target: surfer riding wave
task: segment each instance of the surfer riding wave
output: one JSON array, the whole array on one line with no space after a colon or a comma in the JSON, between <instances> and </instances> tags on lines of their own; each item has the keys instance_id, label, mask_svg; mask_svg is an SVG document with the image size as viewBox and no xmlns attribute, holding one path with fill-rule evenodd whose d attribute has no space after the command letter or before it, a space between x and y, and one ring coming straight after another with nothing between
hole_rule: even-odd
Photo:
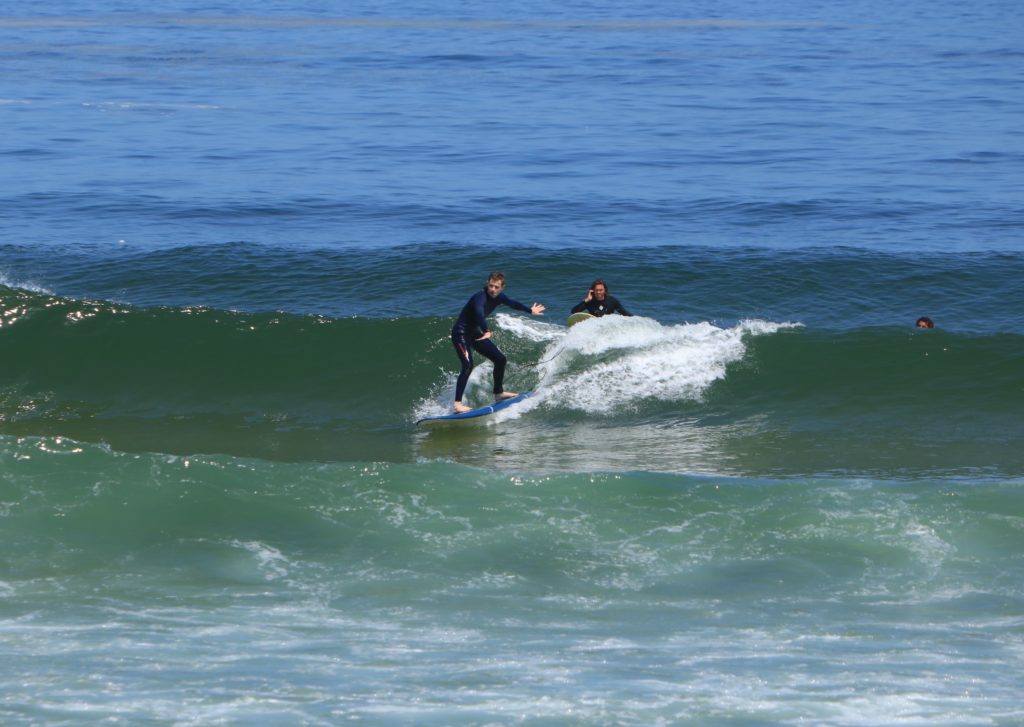
<instances>
[{"instance_id":1,"label":"surfer riding wave","mask_svg":"<svg viewBox=\"0 0 1024 727\"><path fill-rule=\"evenodd\" d=\"M536 315L543 315L546 306L535 302L529 307L508 297L504 292L506 280L502 272L492 272L484 288L473 295L464 306L452 329L451 338L462 367L457 380L453 409L458 413L470 411L470 407L463 404L462 399L473 365L472 350L492 361L494 368L493 374L494 392L496 400L508 399L517 396L517 392L506 392L502 389L507 358L491 339L492 335L485 318L499 305L507 305L511 308Z\"/></svg>"}]
</instances>

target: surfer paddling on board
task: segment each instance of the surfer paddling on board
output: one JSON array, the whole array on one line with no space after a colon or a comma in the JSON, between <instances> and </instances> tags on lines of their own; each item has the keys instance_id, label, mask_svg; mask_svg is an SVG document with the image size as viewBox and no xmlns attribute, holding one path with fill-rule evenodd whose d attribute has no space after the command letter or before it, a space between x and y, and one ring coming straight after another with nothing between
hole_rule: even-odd
<instances>
[{"instance_id":1,"label":"surfer paddling on board","mask_svg":"<svg viewBox=\"0 0 1024 727\"><path fill-rule=\"evenodd\" d=\"M470 412L471 407L464 405L462 399L473 365L471 348L491 361L494 366L493 373L494 392L497 401L516 397L517 393L503 391L503 381L507 358L491 340L492 334L485 319L496 307L503 304L514 309L542 316L546 307L538 302L529 307L504 295L505 277L502 272L491 272L484 288L473 295L463 308L452 329L451 338L461 364L461 370L457 379L454 406L455 413Z\"/></svg>"},{"instance_id":2,"label":"surfer paddling on board","mask_svg":"<svg viewBox=\"0 0 1024 727\"><path fill-rule=\"evenodd\" d=\"M592 283L584 300L572 308L572 314L584 312L597 317L609 314L618 314L626 316L632 316L615 297L608 295L607 286L603 280L597 279Z\"/></svg>"}]
</instances>

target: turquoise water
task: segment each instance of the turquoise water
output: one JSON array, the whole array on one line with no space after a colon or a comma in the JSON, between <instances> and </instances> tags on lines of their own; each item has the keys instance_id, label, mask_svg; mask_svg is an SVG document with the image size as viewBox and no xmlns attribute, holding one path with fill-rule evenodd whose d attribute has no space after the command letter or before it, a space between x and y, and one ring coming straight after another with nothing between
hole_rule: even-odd
<instances>
[{"instance_id":1,"label":"turquoise water","mask_svg":"<svg viewBox=\"0 0 1024 727\"><path fill-rule=\"evenodd\" d=\"M384 5L155 3L143 12L115 3L64 2L1 16L0 342L0 717L5 724L1013 725L1024 721L1024 416L1024 304L1021 8L1007 2L837 6L718 4L430 6L401 1ZM413 422L450 407L457 364L448 336L453 317L494 268L506 272L512 298L548 305L542 318L499 309L492 326L510 361L507 386L536 394L480 428L424 432ZM568 312L599 276L635 315L564 327ZM474 404L489 400L490 368L478 365L467 392ZM912 327L920 314L937 321L932 331Z\"/></svg>"},{"instance_id":2,"label":"turquoise water","mask_svg":"<svg viewBox=\"0 0 1024 727\"><path fill-rule=\"evenodd\" d=\"M448 462L289 464L222 456L131 455L57 439L5 439L3 498L8 549L1 606L5 624L4 713L9 722L87 722L98 713L111 722L224 723L681 723L1015 723L1021 716L1018 672L1021 595L1021 482L898 481L797 478L777 480L646 473L518 475Z\"/></svg>"}]
</instances>

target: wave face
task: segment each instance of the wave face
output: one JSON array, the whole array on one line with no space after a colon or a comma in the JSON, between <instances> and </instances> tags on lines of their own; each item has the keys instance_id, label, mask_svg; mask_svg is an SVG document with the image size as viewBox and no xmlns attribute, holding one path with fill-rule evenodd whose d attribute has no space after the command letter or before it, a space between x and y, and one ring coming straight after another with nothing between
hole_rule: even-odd
<instances>
[{"instance_id":1,"label":"wave face","mask_svg":"<svg viewBox=\"0 0 1024 727\"><path fill-rule=\"evenodd\" d=\"M132 305L67 298L27 289L0 287L5 364L0 375L0 433L22 436L64 436L132 451L225 453L293 461L406 461L443 454L452 443L468 462L484 462L498 437L510 466L559 470L656 470L768 476L869 473L892 477L916 473L1017 475L1024 472L1024 457L1013 444L1024 435L1019 363L1024 353L1024 337L1013 332L987 335L881 327L833 331L811 329L798 322L749 319L733 323L662 323L643 316L596 319L570 329L543 319L498 312L495 327L510 360L509 387L536 390L536 397L497 419L508 426L483 428L466 435L421 436L412 425L418 417L443 412L450 402L456 362L448 339L449 317L377 319ZM489 363L476 368L468 390L469 401L487 401L490 384Z\"/></svg>"}]
</instances>

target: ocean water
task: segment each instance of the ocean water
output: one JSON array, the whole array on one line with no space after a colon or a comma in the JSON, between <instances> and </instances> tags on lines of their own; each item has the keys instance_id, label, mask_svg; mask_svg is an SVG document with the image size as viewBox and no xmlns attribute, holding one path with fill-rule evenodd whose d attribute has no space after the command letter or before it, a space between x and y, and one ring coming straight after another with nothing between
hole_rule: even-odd
<instances>
[{"instance_id":1,"label":"ocean water","mask_svg":"<svg viewBox=\"0 0 1024 727\"><path fill-rule=\"evenodd\" d=\"M1024 723L1024 117L1024 7L1012 2L721 3L371 3L63 2L0 8L0 578L0 722L15 725L1015 725ZM514 299L547 305L544 317L499 309L492 326L510 361L506 385L535 395L477 428L418 431L415 420L450 408L457 366L448 331L463 303L499 268ZM635 316L603 318L567 329L565 318L598 276ZM477 365L466 398L488 402L492 370ZM914 329L919 315L933 317L936 329Z\"/></svg>"}]
</instances>

